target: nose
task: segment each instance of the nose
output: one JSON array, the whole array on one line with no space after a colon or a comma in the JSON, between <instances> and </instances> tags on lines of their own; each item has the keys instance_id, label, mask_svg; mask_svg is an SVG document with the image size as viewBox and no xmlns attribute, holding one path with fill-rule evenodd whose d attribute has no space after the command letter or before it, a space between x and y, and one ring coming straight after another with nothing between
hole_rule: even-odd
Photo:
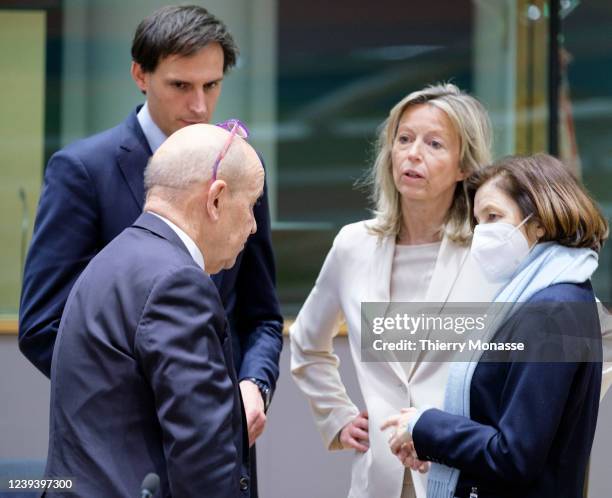
<instances>
[{"instance_id":1,"label":"nose","mask_svg":"<svg viewBox=\"0 0 612 498\"><path fill-rule=\"evenodd\" d=\"M421 142L418 138L409 145L408 150L408 157L411 161L420 160L421 158Z\"/></svg>"},{"instance_id":2,"label":"nose","mask_svg":"<svg viewBox=\"0 0 612 498\"><path fill-rule=\"evenodd\" d=\"M257 223L255 218L253 215L253 218L251 230L251 235L256 233L257 229Z\"/></svg>"},{"instance_id":3,"label":"nose","mask_svg":"<svg viewBox=\"0 0 612 498\"><path fill-rule=\"evenodd\" d=\"M206 100L206 96L204 90L200 88L196 88L191 96L189 104L189 108L190 112L200 117L205 116L207 109Z\"/></svg>"}]
</instances>

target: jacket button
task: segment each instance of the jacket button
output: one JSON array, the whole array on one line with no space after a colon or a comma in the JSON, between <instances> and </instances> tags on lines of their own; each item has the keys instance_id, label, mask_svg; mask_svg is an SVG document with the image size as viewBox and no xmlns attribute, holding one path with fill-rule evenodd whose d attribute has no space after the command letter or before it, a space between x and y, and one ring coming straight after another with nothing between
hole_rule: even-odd
<instances>
[{"instance_id":1,"label":"jacket button","mask_svg":"<svg viewBox=\"0 0 612 498\"><path fill-rule=\"evenodd\" d=\"M249 484L249 478L245 476L242 476L239 481L241 491L245 491L248 490Z\"/></svg>"}]
</instances>

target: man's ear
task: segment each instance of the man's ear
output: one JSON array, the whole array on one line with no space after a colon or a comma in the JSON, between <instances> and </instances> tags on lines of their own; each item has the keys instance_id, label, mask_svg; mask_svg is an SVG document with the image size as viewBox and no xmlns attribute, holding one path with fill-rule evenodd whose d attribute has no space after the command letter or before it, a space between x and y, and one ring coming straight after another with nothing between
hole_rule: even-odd
<instances>
[{"instance_id":1,"label":"man's ear","mask_svg":"<svg viewBox=\"0 0 612 498\"><path fill-rule=\"evenodd\" d=\"M221 206L228 191L226 182L223 180L215 180L208 188L208 195L206 205L208 214L212 221L217 222L220 216Z\"/></svg>"},{"instance_id":2,"label":"man's ear","mask_svg":"<svg viewBox=\"0 0 612 498\"><path fill-rule=\"evenodd\" d=\"M148 81L147 74L139 63L132 61L131 66L131 75L136 84L143 94L147 95L146 94L148 86Z\"/></svg>"}]
</instances>

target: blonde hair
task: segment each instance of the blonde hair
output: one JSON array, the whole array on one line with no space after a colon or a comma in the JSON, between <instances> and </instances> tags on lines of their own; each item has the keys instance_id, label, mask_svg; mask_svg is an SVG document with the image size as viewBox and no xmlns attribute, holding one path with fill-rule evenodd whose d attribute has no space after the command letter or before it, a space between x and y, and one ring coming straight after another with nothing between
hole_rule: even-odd
<instances>
[{"instance_id":1,"label":"blonde hair","mask_svg":"<svg viewBox=\"0 0 612 498\"><path fill-rule=\"evenodd\" d=\"M608 223L596 204L579 181L572 175L567 167L557 159L549 155L540 153L532 156L512 156L504 158L478 172L466 181L470 198L473 199L478 189L490 181L517 203L523 217L531 215L529 223L539 223L545 232L540 242L553 241L563 246L589 248L599 252L608 236Z\"/></svg>"},{"instance_id":2,"label":"blonde hair","mask_svg":"<svg viewBox=\"0 0 612 498\"><path fill-rule=\"evenodd\" d=\"M369 176L369 183L372 187L371 198L375 206L375 220L369 227L371 232L380 236L397 236L400 232L402 221L401 200L393 179L391 152L401 117L407 108L427 103L443 111L448 117L459 137L460 142L459 167L466 177L491 161L492 130L488 114L480 102L473 97L461 91L457 86L450 84L438 84L412 93L405 97L392 108L387 119L381 126L376 149L377 156ZM471 235L470 213L471 207L464 181L459 181L456 187L453 200L441 230L452 240L459 243L467 243Z\"/></svg>"}]
</instances>

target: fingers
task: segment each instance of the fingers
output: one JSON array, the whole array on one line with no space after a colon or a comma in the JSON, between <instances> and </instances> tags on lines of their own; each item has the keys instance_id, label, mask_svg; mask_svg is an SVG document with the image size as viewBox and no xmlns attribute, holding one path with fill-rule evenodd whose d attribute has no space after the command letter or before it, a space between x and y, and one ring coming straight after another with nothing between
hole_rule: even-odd
<instances>
[{"instance_id":1,"label":"fingers","mask_svg":"<svg viewBox=\"0 0 612 498\"><path fill-rule=\"evenodd\" d=\"M366 452L369 448L369 439L367 439L367 434L365 440L361 440L356 438L351 434L350 429L350 425L347 425L341 433L340 440L344 448L352 448L360 452Z\"/></svg>"},{"instance_id":2,"label":"fingers","mask_svg":"<svg viewBox=\"0 0 612 498\"><path fill-rule=\"evenodd\" d=\"M429 468L429 462L424 462L420 460L414 456L410 456L403 460L402 461L403 465L408 468L414 471L418 471L420 473L424 473L428 472Z\"/></svg>"},{"instance_id":3,"label":"fingers","mask_svg":"<svg viewBox=\"0 0 612 498\"><path fill-rule=\"evenodd\" d=\"M392 453L397 455L400 451L401 449L407 442L404 436L404 435L395 434L390 440L389 443Z\"/></svg>"},{"instance_id":4,"label":"fingers","mask_svg":"<svg viewBox=\"0 0 612 498\"><path fill-rule=\"evenodd\" d=\"M358 418L349 425L348 429L348 433L351 438L357 445L356 449L360 451L366 451L369 446L369 436L367 420L364 425L364 419L360 419Z\"/></svg>"},{"instance_id":5,"label":"fingers","mask_svg":"<svg viewBox=\"0 0 612 498\"><path fill-rule=\"evenodd\" d=\"M384 431L385 430L392 427L397 427L401 417L400 415L397 415L390 417L386 420L383 423L380 428L380 429Z\"/></svg>"},{"instance_id":6,"label":"fingers","mask_svg":"<svg viewBox=\"0 0 612 498\"><path fill-rule=\"evenodd\" d=\"M345 448L352 448L360 452L366 452L369 448L369 429L367 416L367 412L361 412L357 417L343 428L340 435L340 441Z\"/></svg>"},{"instance_id":7,"label":"fingers","mask_svg":"<svg viewBox=\"0 0 612 498\"><path fill-rule=\"evenodd\" d=\"M349 430L349 435L355 439L366 441L369 441L369 433L359 428L354 425L353 424Z\"/></svg>"},{"instance_id":8,"label":"fingers","mask_svg":"<svg viewBox=\"0 0 612 498\"><path fill-rule=\"evenodd\" d=\"M403 445L397 454L398 457L404 466L414 471L417 471L421 473L426 473L429 469L430 463L419 459L412 441L409 443Z\"/></svg>"},{"instance_id":9,"label":"fingers","mask_svg":"<svg viewBox=\"0 0 612 498\"><path fill-rule=\"evenodd\" d=\"M353 448L358 451L363 453L367 451L369 448L369 446L352 437L349 437L346 442L345 445L349 447Z\"/></svg>"},{"instance_id":10,"label":"fingers","mask_svg":"<svg viewBox=\"0 0 612 498\"><path fill-rule=\"evenodd\" d=\"M403 445L400 449L396 456L403 462L411 453L410 445Z\"/></svg>"},{"instance_id":11,"label":"fingers","mask_svg":"<svg viewBox=\"0 0 612 498\"><path fill-rule=\"evenodd\" d=\"M369 421L367 417L364 417L361 413L352 423L354 426L364 431L368 432L369 430Z\"/></svg>"},{"instance_id":12,"label":"fingers","mask_svg":"<svg viewBox=\"0 0 612 498\"><path fill-rule=\"evenodd\" d=\"M253 445L258 437L262 434L265 428L266 420L266 416L263 411L255 410L251 410L246 414L248 434L249 438L249 448Z\"/></svg>"}]
</instances>

